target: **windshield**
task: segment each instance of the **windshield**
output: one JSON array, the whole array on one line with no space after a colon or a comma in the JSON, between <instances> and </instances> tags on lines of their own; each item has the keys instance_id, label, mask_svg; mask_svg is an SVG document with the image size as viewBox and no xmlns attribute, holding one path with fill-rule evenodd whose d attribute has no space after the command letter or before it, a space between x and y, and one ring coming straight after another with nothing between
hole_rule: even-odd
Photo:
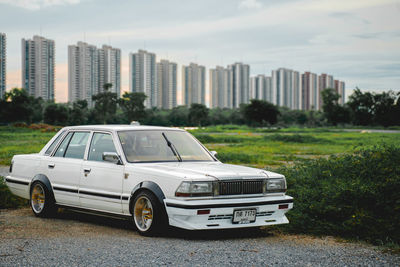
<instances>
[{"instance_id":1,"label":"windshield","mask_svg":"<svg viewBox=\"0 0 400 267\"><path fill-rule=\"evenodd\" d=\"M188 161L214 161L210 154L188 133L183 131L165 130L167 131L153 130L145 131L139 130L134 131L122 131L118 132L122 147L127 161L132 163L143 162L149 162Z\"/></svg>"}]
</instances>

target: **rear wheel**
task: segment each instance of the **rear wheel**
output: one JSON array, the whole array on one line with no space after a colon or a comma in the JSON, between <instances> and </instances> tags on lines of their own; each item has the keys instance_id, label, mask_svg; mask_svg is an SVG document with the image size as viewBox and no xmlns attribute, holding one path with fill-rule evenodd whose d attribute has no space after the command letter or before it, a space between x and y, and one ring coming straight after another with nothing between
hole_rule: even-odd
<instances>
[{"instance_id":1,"label":"rear wheel","mask_svg":"<svg viewBox=\"0 0 400 267\"><path fill-rule=\"evenodd\" d=\"M34 182L31 188L30 199L30 204L33 212L36 216L41 217L47 217L51 215L54 211L55 206L53 200L50 196L50 194L47 188L40 182Z\"/></svg>"},{"instance_id":2,"label":"rear wheel","mask_svg":"<svg viewBox=\"0 0 400 267\"><path fill-rule=\"evenodd\" d=\"M159 202L155 196L151 193L147 191L142 191L136 195L134 200L132 213L134 222L137 229L140 234L148 236L159 234L165 225L162 207L160 206Z\"/></svg>"}]
</instances>

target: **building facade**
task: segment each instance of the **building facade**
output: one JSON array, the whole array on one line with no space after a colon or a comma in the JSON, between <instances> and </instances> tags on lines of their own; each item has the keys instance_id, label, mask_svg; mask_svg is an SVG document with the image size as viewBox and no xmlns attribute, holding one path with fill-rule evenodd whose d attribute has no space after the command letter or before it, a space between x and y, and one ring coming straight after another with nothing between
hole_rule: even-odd
<instances>
[{"instance_id":1,"label":"building facade","mask_svg":"<svg viewBox=\"0 0 400 267\"><path fill-rule=\"evenodd\" d=\"M322 97L321 96L321 92L325 89L329 88L334 89L334 79L332 75L328 75L328 74L323 73L318 77L319 81L318 83L319 87L319 110L322 109L323 101Z\"/></svg>"},{"instance_id":2,"label":"building facade","mask_svg":"<svg viewBox=\"0 0 400 267\"><path fill-rule=\"evenodd\" d=\"M103 45L102 48L98 49L99 67L99 87L102 92L104 84L108 83L112 85L110 91L117 94L118 98L120 97L121 85L121 49L110 47L112 46Z\"/></svg>"},{"instance_id":3,"label":"building facade","mask_svg":"<svg viewBox=\"0 0 400 267\"><path fill-rule=\"evenodd\" d=\"M157 104L158 108L165 109L171 109L177 106L177 64L166 60L161 60L157 65L157 85L158 97Z\"/></svg>"},{"instance_id":4,"label":"building facade","mask_svg":"<svg viewBox=\"0 0 400 267\"><path fill-rule=\"evenodd\" d=\"M93 106L92 96L98 94L100 91L99 84L99 55L96 46L88 44L84 42L78 42L77 45L70 45L68 48L68 85L69 91L68 98L69 102L74 102L78 100L87 100L89 107Z\"/></svg>"},{"instance_id":5,"label":"building facade","mask_svg":"<svg viewBox=\"0 0 400 267\"><path fill-rule=\"evenodd\" d=\"M144 93L147 97L145 101L145 108L157 107L158 94L158 90L156 82L156 56L154 53L150 53L144 50L140 50L136 53L131 53L129 56L129 66L130 74L129 78L130 92L140 92Z\"/></svg>"},{"instance_id":6,"label":"building facade","mask_svg":"<svg viewBox=\"0 0 400 267\"><path fill-rule=\"evenodd\" d=\"M206 103L205 97L206 93L206 89L205 85L206 79L206 67L202 66L195 63L191 63L187 66L182 66L182 93L183 105L189 106L193 103L196 103L205 105Z\"/></svg>"},{"instance_id":7,"label":"building facade","mask_svg":"<svg viewBox=\"0 0 400 267\"><path fill-rule=\"evenodd\" d=\"M210 108L232 108L232 71L229 69L217 65L215 69L210 69L209 73L210 103Z\"/></svg>"},{"instance_id":8,"label":"building facade","mask_svg":"<svg viewBox=\"0 0 400 267\"><path fill-rule=\"evenodd\" d=\"M338 101L340 105L344 105L345 101L345 82L337 80L334 81L335 86L334 88L336 92L340 95L340 97Z\"/></svg>"},{"instance_id":9,"label":"building facade","mask_svg":"<svg viewBox=\"0 0 400 267\"><path fill-rule=\"evenodd\" d=\"M271 81L272 81L271 77L270 77L263 75L258 75L250 78L250 99L255 99L267 101L271 103L272 103L272 86Z\"/></svg>"},{"instance_id":10,"label":"building facade","mask_svg":"<svg viewBox=\"0 0 400 267\"><path fill-rule=\"evenodd\" d=\"M250 66L246 64L240 63L235 63L227 67L232 71L232 104L233 108L237 108L243 103L249 103L250 97Z\"/></svg>"},{"instance_id":11,"label":"building facade","mask_svg":"<svg viewBox=\"0 0 400 267\"><path fill-rule=\"evenodd\" d=\"M318 84L319 80L317 74L309 72L305 72L302 76L302 109L305 110L319 110L320 108L320 101L319 86Z\"/></svg>"},{"instance_id":12,"label":"building facade","mask_svg":"<svg viewBox=\"0 0 400 267\"><path fill-rule=\"evenodd\" d=\"M40 36L34 36L33 39L25 40L27 39L22 39L22 87L26 89L31 96L43 98L45 100L54 100L55 84L55 45L54 41Z\"/></svg>"},{"instance_id":13,"label":"building facade","mask_svg":"<svg viewBox=\"0 0 400 267\"><path fill-rule=\"evenodd\" d=\"M0 33L0 99L3 98L6 91L6 36L4 33Z\"/></svg>"}]
</instances>

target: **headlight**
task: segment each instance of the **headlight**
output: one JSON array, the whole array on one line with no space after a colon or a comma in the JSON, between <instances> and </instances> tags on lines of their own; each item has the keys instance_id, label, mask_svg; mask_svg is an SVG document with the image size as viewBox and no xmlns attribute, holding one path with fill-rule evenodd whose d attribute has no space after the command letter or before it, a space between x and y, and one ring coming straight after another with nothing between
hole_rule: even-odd
<instances>
[{"instance_id":1,"label":"headlight","mask_svg":"<svg viewBox=\"0 0 400 267\"><path fill-rule=\"evenodd\" d=\"M274 178L272 179L267 179L265 183L264 192L266 193L285 192L286 192L286 182L284 178Z\"/></svg>"},{"instance_id":2,"label":"headlight","mask_svg":"<svg viewBox=\"0 0 400 267\"><path fill-rule=\"evenodd\" d=\"M213 182L191 182L183 181L178 188L175 193L175 196L180 197L204 196L212 196L213 194Z\"/></svg>"}]
</instances>

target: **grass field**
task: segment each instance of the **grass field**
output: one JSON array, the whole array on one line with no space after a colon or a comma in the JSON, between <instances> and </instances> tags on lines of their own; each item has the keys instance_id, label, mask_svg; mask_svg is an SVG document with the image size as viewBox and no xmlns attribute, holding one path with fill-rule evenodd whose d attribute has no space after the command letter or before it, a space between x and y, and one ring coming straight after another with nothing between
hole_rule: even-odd
<instances>
[{"instance_id":1,"label":"grass field","mask_svg":"<svg viewBox=\"0 0 400 267\"><path fill-rule=\"evenodd\" d=\"M334 128L295 128L275 129L251 128L244 126L231 126L217 126L191 130L194 135L210 149L218 152L218 158L224 162L272 169L283 165L290 164L297 160L302 161L319 157L326 157L330 155L351 152L359 148L383 144L395 145L400 143L400 133L371 133L367 131L359 132L347 132ZM13 154L37 153L55 133L29 129L3 126L0 130L0 165L9 165Z\"/></svg>"}]
</instances>

